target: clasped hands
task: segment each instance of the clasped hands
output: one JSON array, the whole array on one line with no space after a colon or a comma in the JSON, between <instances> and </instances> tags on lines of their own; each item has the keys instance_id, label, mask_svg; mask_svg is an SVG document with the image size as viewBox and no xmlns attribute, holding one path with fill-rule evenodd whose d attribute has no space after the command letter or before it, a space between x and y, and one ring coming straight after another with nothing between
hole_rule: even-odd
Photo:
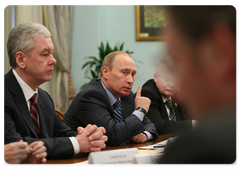
<instances>
[{"instance_id":1,"label":"clasped hands","mask_svg":"<svg viewBox=\"0 0 240 170\"><path fill-rule=\"evenodd\" d=\"M146 135L147 134L141 133L135 136L128 140L135 143L143 143L147 142L147 138L148 139Z\"/></svg>"},{"instance_id":2,"label":"clasped hands","mask_svg":"<svg viewBox=\"0 0 240 170\"><path fill-rule=\"evenodd\" d=\"M4 147L4 157L6 162L11 164L22 163L28 164L31 163L44 163L46 162L46 158L45 157L47 156L46 147L45 147L43 142L41 141L36 141L32 143L29 146L27 142L23 142L23 140L20 140L20 141L7 144Z\"/></svg>"},{"instance_id":3,"label":"clasped hands","mask_svg":"<svg viewBox=\"0 0 240 170\"><path fill-rule=\"evenodd\" d=\"M85 128L81 127L79 127L77 128L78 134L76 137L76 138L78 141L80 148L80 152L83 153L91 152L96 151L101 151L104 147L105 149L106 145L105 143L108 139L109 138L105 135L104 135L106 132L105 128L101 127L98 127L95 125L88 124Z\"/></svg>"}]
</instances>

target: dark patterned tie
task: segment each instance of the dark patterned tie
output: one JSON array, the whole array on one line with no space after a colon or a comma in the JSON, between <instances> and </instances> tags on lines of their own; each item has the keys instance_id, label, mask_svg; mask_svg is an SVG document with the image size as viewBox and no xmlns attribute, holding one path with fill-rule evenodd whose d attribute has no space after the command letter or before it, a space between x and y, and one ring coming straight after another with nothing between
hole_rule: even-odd
<instances>
[{"instance_id":1,"label":"dark patterned tie","mask_svg":"<svg viewBox=\"0 0 240 170\"><path fill-rule=\"evenodd\" d=\"M113 104L114 114L114 118L116 122L118 122L122 121L123 117L122 119L121 106L121 104L119 100L117 98L117 101Z\"/></svg>"},{"instance_id":2,"label":"dark patterned tie","mask_svg":"<svg viewBox=\"0 0 240 170\"><path fill-rule=\"evenodd\" d=\"M39 131L38 116L38 104L37 99L37 95L36 93L31 97L30 102L30 112L32 120L34 127L37 137L39 137Z\"/></svg>"},{"instance_id":3,"label":"dark patterned tie","mask_svg":"<svg viewBox=\"0 0 240 170\"><path fill-rule=\"evenodd\" d=\"M172 103L170 100L170 99L165 102L165 103L168 108L170 111L170 118L168 119L175 121L176 121L176 116L173 108Z\"/></svg>"}]
</instances>

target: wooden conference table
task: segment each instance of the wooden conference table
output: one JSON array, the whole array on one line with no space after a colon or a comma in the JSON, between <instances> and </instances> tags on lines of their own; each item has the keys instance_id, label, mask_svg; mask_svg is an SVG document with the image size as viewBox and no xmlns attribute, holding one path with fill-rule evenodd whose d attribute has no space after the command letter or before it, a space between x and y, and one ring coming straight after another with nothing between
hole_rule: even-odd
<instances>
[{"instance_id":1,"label":"wooden conference table","mask_svg":"<svg viewBox=\"0 0 240 170\"><path fill-rule=\"evenodd\" d=\"M128 143L124 146L117 146L119 147L111 146L107 146L107 147L103 149L103 151L110 150L121 149L132 148L136 148L145 146L152 145L159 142L163 141L169 138L169 137L173 137L177 135L175 134L164 134L166 135L161 135L157 137L159 138L153 141L149 141L145 143L141 144L133 143ZM68 164L79 163L87 160L88 158L89 153L81 153L79 154L74 156L73 158L69 159L65 159L51 160L47 160L46 164Z\"/></svg>"}]
</instances>

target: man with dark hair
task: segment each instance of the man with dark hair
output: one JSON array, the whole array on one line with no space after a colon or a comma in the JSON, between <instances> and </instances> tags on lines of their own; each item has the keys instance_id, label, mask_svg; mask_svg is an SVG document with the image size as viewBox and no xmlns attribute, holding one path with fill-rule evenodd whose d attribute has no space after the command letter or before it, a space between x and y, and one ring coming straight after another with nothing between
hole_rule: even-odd
<instances>
[{"instance_id":1,"label":"man with dark hair","mask_svg":"<svg viewBox=\"0 0 240 170\"><path fill-rule=\"evenodd\" d=\"M121 51L116 51L107 55L104 59L101 70L101 79L93 79L87 84L83 90L78 93L72 102L64 117L64 121L74 130L79 126L85 126L89 123L93 123L99 126L103 126L106 130L106 134L108 137L107 145L111 145L118 146L125 143L127 140L131 140L132 142L143 143L149 140L158 138L158 135L155 126L145 115L147 114L151 101L147 98L141 96L141 85L138 90L135 101L131 90L135 79L136 69L134 61L129 54Z\"/></svg>"},{"instance_id":2,"label":"man with dark hair","mask_svg":"<svg viewBox=\"0 0 240 170\"><path fill-rule=\"evenodd\" d=\"M167 149L160 163L233 163L236 159L236 9L232 6L167 6L168 25L166 30L167 42L167 49L172 59L174 67L170 68L176 75L181 89L179 97L188 107L190 115L189 116L198 120L197 128L192 132L179 137Z\"/></svg>"},{"instance_id":3,"label":"man with dark hair","mask_svg":"<svg viewBox=\"0 0 240 170\"><path fill-rule=\"evenodd\" d=\"M105 136L105 129L102 127L98 127L95 125L88 125L86 128L78 127L78 132L72 131L55 112L54 104L49 94L40 88L38 87L43 83L52 79L51 75L53 71L56 61L53 55L54 47L52 43L50 32L43 25L36 23L24 23L18 25L11 30L7 45L10 64L12 68L5 76L5 95L4 104L5 110L4 117L5 129L4 134L5 144L22 140L30 144L36 141L42 141L47 149L47 159L70 158L79 153L79 152L84 153L92 151L100 151L101 149L106 147L107 136Z\"/></svg>"}]
</instances>

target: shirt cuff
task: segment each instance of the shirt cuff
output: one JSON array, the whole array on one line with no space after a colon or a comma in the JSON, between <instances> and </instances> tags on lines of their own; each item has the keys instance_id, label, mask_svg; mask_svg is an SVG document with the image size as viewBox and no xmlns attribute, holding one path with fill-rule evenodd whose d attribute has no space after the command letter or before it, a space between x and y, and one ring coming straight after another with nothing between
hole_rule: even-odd
<instances>
[{"instance_id":1,"label":"shirt cuff","mask_svg":"<svg viewBox=\"0 0 240 170\"><path fill-rule=\"evenodd\" d=\"M147 135L147 141L151 140L152 138L153 140L153 137L151 133L147 131L143 131L143 133Z\"/></svg>"},{"instance_id":2,"label":"shirt cuff","mask_svg":"<svg viewBox=\"0 0 240 170\"><path fill-rule=\"evenodd\" d=\"M141 121L143 121L143 117L142 113L137 110L135 110L132 114L136 115L140 120Z\"/></svg>"},{"instance_id":3,"label":"shirt cuff","mask_svg":"<svg viewBox=\"0 0 240 170\"><path fill-rule=\"evenodd\" d=\"M69 137L70 140L73 146L74 150L74 154L76 154L80 153L80 147L78 142L76 138L74 137Z\"/></svg>"}]
</instances>

